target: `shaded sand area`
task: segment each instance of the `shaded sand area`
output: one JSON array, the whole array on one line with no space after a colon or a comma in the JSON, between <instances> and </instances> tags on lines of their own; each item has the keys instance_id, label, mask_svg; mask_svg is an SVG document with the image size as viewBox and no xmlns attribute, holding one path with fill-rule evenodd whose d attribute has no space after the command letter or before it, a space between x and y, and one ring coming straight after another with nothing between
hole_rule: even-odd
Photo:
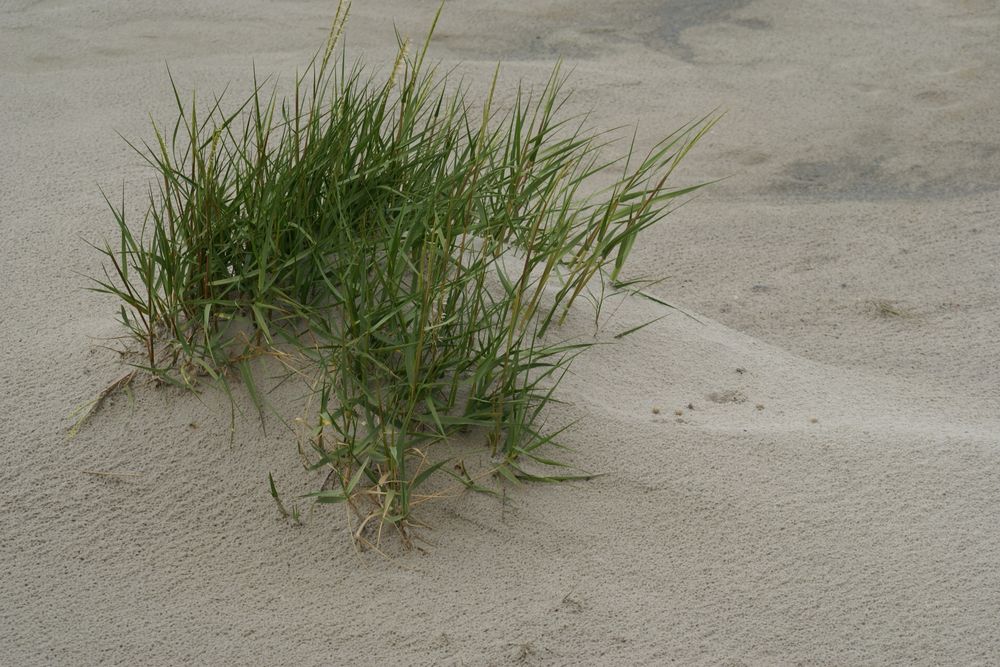
<instances>
[{"instance_id":1,"label":"shaded sand area","mask_svg":"<svg viewBox=\"0 0 1000 667\"><path fill-rule=\"evenodd\" d=\"M114 399L70 442L70 412L124 372L102 339L118 334L111 301L81 289L100 261L85 245L115 231L97 187L141 193L147 172L115 134L147 138L147 116L170 118L165 61L183 89L246 91L250 66L290 78L323 41L333 8L325 2L126 2L2 0L0 4L0 471L0 664L511 664L994 664L1000 661L1000 115L1000 12L994 2L624 1L454 2L446 9L432 53L482 91L497 59L506 61L501 85L541 82L560 55L573 67L574 110L591 109L597 126L640 123L640 144L719 106L729 114L687 161L684 181L728 177L654 229L635 251L633 271L669 277L651 291L695 315L697 321L673 311L652 326L581 358L564 385L560 420L579 419L563 438L573 464L605 475L589 483L523 487L498 499L468 494L425 506L427 553L355 555L339 509L309 512L302 528L280 520L265 486L270 471L288 495L316 489L317 479L302 470L290 435L273 425L264 436L248 417L230 445L222 400L142 387ZM393 19L405 34L422 35L436 2L356 2L349 28L350 51L384 63L391 55ZM620 303L606 326L606 337L663 314L652 301ZM591 323L582 311L566 325L569 335L589 335Z\"/></svg>"}]
</instances>

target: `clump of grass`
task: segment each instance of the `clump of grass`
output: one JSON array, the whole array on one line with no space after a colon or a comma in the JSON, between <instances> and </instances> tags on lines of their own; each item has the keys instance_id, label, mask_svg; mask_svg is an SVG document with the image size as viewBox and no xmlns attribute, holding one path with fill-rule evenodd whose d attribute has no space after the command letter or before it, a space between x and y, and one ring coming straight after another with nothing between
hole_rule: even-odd
<instances>
[{"instance_id":1,"label":"clump of grass","mask_svg":"<svg viewBox=\"0 0 1000 667\"><path fill-rule=\"evenodd\" d=\"M572 478L538 450L555 436L540 429L540 417L572 360L588 343L561 340L553 332L594 281L621 286L619 275L639 234L667 215L671 201L700 187L667 188L675 167L715 121L706 117L666 137L641 157L630 148L619 158L603 157L613 141L563 113L565 78L557 65L545 86L535 94L518 87L501 112L495 78L481 107L471 104L467 90L426 62L428 41L413 54L401 39L393 68L381 78L360 64L349 65L336 44L348 12L340 7L326 49L313 59L286 99L257 82L251 95L228 111L221 97L206 106L184 100L174 84L178 118L171 129L154 128L155 142L137 147L157 175L141 230L134 232L123 203L112 206L120 232L118 243L102 248L108 264L98 288L120 300L120 318L144 350L143 368L164 381L191 386L200 375L222 380L236 369L260 405L250 361L260 354L281 354L312 380L314 412L308 447L313 467L330 469L330 480L312 496L320 503L350 503L361 521L406 526L422 485L434 472L455 472L428 457L428 446L461 430L482 432L493 456L496 474L509 480ZM528 474L521 463L526 460L555 468L551 475ZM610 185L597 190L591 183L615 172ZM482 489L466 474L461 482Z\"/></svg>"}]
</instances>

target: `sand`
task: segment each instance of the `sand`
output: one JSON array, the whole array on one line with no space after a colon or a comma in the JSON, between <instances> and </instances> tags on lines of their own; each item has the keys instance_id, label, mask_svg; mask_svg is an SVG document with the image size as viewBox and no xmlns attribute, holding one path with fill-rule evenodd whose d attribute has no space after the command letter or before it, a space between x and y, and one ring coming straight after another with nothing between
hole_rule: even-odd
<instances>
[{"instance_id":1,"label":"sand","mask_svg":"<svg viewBox=\"0 0 1000 667\"><path fill-rule=\"evenodd\" d=\"M560 55L573 67L574 110L591 109L597 126L639 123L641 144L717 106L729 113L683 168L682 181L727 177L671 216L636 248L632 272L668 277L651 291L699 320L642 300L626 300L606 323L605 338L666 312L663 320L579 360L562 390L567 405L554 420L579 419L563 438L573 464L604 475L586 484L525 486L496 499L468 494L428 506L419 515L432 526L424 552L356 555L339 509L310 512L301 528L280 519L266 490L269 471L288 495L315 489L316 478L301 470L290 435L243 419L231 444L222 400L145 387L112 399L72 441L70 413L125 371L105 339L119 334L110 300L82 289L101 261L86 245L115 231L97 187L141 193L147 172L114 133L147 138L147 115L170 117L165 62L186 90L246 89L250 65L290 78L323 39L333 10L330 2L129 2L0 1L0 499L0 663L5 664L747 664L995 664L1000 662L1000 226L1000 12L994 2L626 1L452 2L431 53L481 90L498 58L506 62L502 84L541 82ZM405 34L422 35L436 2L356 2L349 30L350 51L383 63L390 55L393 21ZM582 313L566 326L582 336L590 326Z\"/></svg>"}]
</instances>

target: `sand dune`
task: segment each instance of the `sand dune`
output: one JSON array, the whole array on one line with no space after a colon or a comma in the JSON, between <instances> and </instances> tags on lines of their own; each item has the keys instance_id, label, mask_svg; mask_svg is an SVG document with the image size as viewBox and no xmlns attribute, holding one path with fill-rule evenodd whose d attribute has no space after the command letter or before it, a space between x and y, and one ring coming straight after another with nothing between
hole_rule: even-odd
<instances>
[{"instance_id":1,"label":"sand dune","mask_svg":"<svg viewBox=\"0 0 1000 667\"><path fill-rule=\"evenodd\" d=\"M82 289L101 259L83 243L114 232L97 187L143 191L144 167L116 135L147 137L148 116L170 116L164 61L183 87L245 89L251 65L290 77L324 38L333 7L317 2L180 3L0 1L0 327L0 658L1 664L667 664L994 664L1000 661L1000 234L1000 9L986 1L912 3L630 0L626 2L451 3L431 53L482 89L498 59L506 61L502 83L542 81L560 55L573 67L574 110L592 109L595 126L640 123L640 142L720 106L729 114L689 159L682 178L690 182L728 176L654 229L635 251L634 272L668 277L650 290L694 317L637 298L608 304L603 339L666 313L662 320L579 359L563 387L564 405L553 422L577 420L563 437L572 464L603 475L587 483L525 486L497 498L467 494L425 506L426 553L356 554L339 510L316 510L297 528L279 519L264 484L269 471L288 495L314 490L319 480L303 471L289 433L242 420L231 443L224 400L138 385L133 402L118 394L70 441L70 412L126 370L103 340L118 333L111 302ZM356 2L348 34L350 51L383 63L391 54L393 20L405 34L422 35L436 2ZM566 336L590 336L593 321L581 310L565 326Z\"/></svg>"}]
</instances>

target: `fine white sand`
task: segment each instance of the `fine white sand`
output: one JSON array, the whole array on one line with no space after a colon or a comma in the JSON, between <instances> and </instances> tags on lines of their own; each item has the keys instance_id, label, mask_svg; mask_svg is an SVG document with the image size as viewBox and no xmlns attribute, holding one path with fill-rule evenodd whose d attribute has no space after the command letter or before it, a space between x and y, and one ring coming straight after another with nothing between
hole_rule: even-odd
<instances>
[{"instance_id":1,"label":"fine white sand","mask_svg":"<svg viewBox=\"0 0 1000 667\"><path fill-rule=\"evenodd\" d=\"M684 182L729 176L651 231L635 250L633 271L669 277L651 291L698 317L699 323L675 311L640 332L580 358L565 384L556 421L579 420L563 437L572 464L605 475L589 483L512 488L505 500L466 494L424 507L426 553L354 554L340 509L319 509L296 528L279 519L265 485L269 471L288 496L316 489L317 477L302 471L290 434L243 419L231 445L223 399L144 387L114 399L68 442L69 413L125 371L104 339L118 334L111 300L82 290L101 262L84 244L115 232L97 188L141 194L148 173L115 133L148 138L148 114L167 120L171 105L165 62L183 89L246 91L251 66L290 79L324 39L333 9L330 2L138 2L131 0L1 0L0 7L0 631L1 664L668 664L995 664L1000 662L1000 147L1000 10L989 0L787 2L730 0L451 2L431 53L482 91L497 59L507 62L501 84L542 82L560 55L575 69L573 111L592 109L595 126L640 123L641 144L719 106L729 113L681 169ZM391 56L394 20L404 34L422 36L437 2L356 2L348 30L350 53L383 63ZM607 321L604 338L662 314L652 301L629 300ZM566 325L568 334L589 334L584 312Z\"/></svg>"}]
</instances>

